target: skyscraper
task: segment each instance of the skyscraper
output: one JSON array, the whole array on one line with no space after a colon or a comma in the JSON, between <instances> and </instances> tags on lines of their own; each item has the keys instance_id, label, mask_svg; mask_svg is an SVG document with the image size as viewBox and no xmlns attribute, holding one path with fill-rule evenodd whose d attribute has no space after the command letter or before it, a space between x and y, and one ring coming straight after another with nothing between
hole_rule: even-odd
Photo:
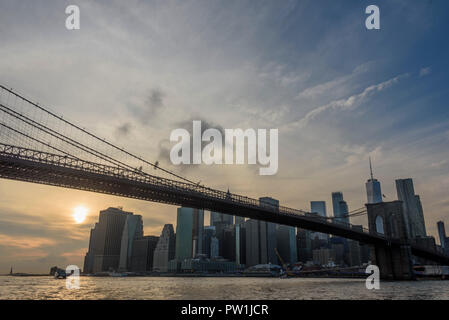
<instances>
[{"instance_id":1,"label":"skyscraper","mask_svg":"<svg viewBox=\"0 0 449 320\"><path fill-rule=\"evenodd\" d=\"M311 213L316 213L320 216L322 217L326 217L327 216L326 211L326 202L324 201L312 201L310 202L311 206ZM328 240L328 234L321 233L317 232L313 232L311 235L312 240L313 239L317 236L320 240Z\"/></svg>"},{"instance_id":2,"label":"skyscraper","mask_svg":"<svg viewBox=\"0 0 449 320\"><path fill-rule=\"evenodd\" d=\"M261 220L260 229L262 233L264 229L266 233L264 237L262 237L266 239L266 252L265 254L267 258L267 262L274 264L278 264L278 260L275 249L278 245L277 244L277 233L278 225L274 223L268 222L262 222ZM269 197L260 197L259 200L261 206L266 206L278 211L279 209L279 200Z\"/></svg>"},{"instance_id":3,"label":"skyscraper","mask_svg":"<svg viewBox=\"0 0 449 320\"><path fill-rule=\"evenodd\" d=\"M312 250L311 231L304 229L302 229L298 228L297 237L297 239L298 261L305 263L310 260L312 259Z\"/></svg>"},{"instance_id":4,"label":"skyscraper","mask_svg":"<svg viewBox=\"0 0 449 320\"><path fill-rule=\"evenodd\" d=\"M153 270L160 272L168 272L168 262L175 258L175 254L176 238L174 231L173 224L165 224L158 242L155 249L154 253L153 262Z\"/></svg>"},{"instance_id":5,"label":"skyscraper","mask_svg":"<svg viewBox=\"0 0 449 320\"><path fill-rule=\"evenodd\" d=\"M426 237L426 231L422 207L421 202L419 196L415 195L413 183L413 179L407 178L409 179L400 179L396 180L396 186L398 199L403 202L404 216L408 235L412 238L421 237Z\"/></svg>"},{"instance_id":6,"label":"skyscraper","mask_svg":"<svg viewBox=\"0 0 449 320\"><path fill-rule=\"evenodd\" d=\"M133 213L129 212L125 212L120 208L109 208L101 211L100 210L99 221L91 232L89 251L86 255L87 260L85 264L87 267L85 271L87 273L91 273L114 270L118 270L120 259L122 235L127 217Z\"/></svg>"},{"instance_id":7,"label":"skyscraper","mask_svg":"<svg viewBox=\"0 0 449 320\"><path fill-rule=\"evenodd\" d=\"M333 192L332 194L332 198L333 214L336 222L342 222L340 218L341 214L340 213L340 202L343 201L343 196L342 192Z\"/></svg>"},{"instance_id":8,"label":"skyscraper","mask_svg":"<svg viewBox=\"0 0 449 320\"><path fill-rule=\"evenodd\" d=\"M215 226L206 226L208 227L204 227L204 249L203 253L209 258L211 258L211 240L216 234L216 230Z\"/></svg>"},{"instance_id":9,"label":"skyscraper","mask_svg":"<svg viewBox=\"0 0 449 320\"><path fill-rule=\"evenodd\" d=\"M203 239L204 217L203 210L182 207L177 209L176 245L176 252L175 254L176 260L181 261L185 259L193 258L199 254L203 254Z\"/></svg>"},{"instance_id":10,"label":"skyscraper","mask_svg":"<svg viewBox=\"0 0 449 320\"><path fill-rule=\"evenodd\" d=\"M348 215L349 213L348 206L346 202L346 201L343 200L339 202L339 212L340 216L339 220L344 223L347 224L349 224L349 219Z\"/></svg>"},{"instance_id":11,"label":"skyscraper","mask_svg":"<svg viewBox=\"0 0 449 320\"><path fill-rule=\"evenodd\" d=\"M98 233L98 223L95 223L95 227L90 230L90 234L88 251L85 256L83 271L83 273L88 274L93 272L93 266L95 253L97 249L97 245L98 239L97 241L96 237Z\"/></svg>"},{"instance_id":12,"label":"skyscraper","mask_svg":"<svg viewBox=\"0 0 449 320\"><path fill-rule=\"evenodd\" d=\"M132 254L134 241L135 239L143 237L143 224L141 215L128 215L126 219L124 228L122 234L121 244L120 257L119 270L124 271L129 270Z\"/></svg>"},{"instance_id":13,"label":"skyscraper","mask_svg":"<svg viewBox=\"0 0 449 320\"><path fill-rule=\"evenodd\" d=\"M371 178L366 182L367 202L368 203L377 203L382 202L382 199L381 186L379 181L373 177L373 173L372 169L371 158L369 158L370 170L370 176Z\"/></svg>"},{"instance_id":14,"label":"skyscraper","mask_svg":"<svg viewBox=\"0 0 449 320\"><path fill-rule=\"evenodd\" d=\"M266 254L262 257L261 243L264 239L266 244L266 237L261 241L260 221L252 219L250 219L245 222L246 242L246 266L248 267L263 263L267 263L266 258ZM266 250L266 245L264 247Z\"/></svg>"},{"instance_id":15,"label":"skyscraper","mask_svg":"<svg viewBox=\"0 0 449 320\"><path fill-rule=\"evenodd\" d=\"M235 227L236 226L232 225L224 229L223 236L223 249L222 257L228 260L232 261L236 261L236 236Z\"/></svg>"},{"instance_id":16,"label":"skyscraper","mask_svg":"<svg viewBox=\"0 0 449 320\"><path fill-rule=\"evenodd\" d=\"M244 221L242 222L237 224L236 222L235 227L235 261L238 265L240 264L244 264L245 258L245 253L242 252L245 248L245 237L243 233L244 233Z\"/></svg>"},{"instance_id":17,"label":"skyscraper","mask_svg":"<svg viewBox=\"0 0 449 320\"><path fill-rule=\"evenodd\" d=\"M342 192L333 192L332 195L332 200L333 210L335 221L334 219L335 222L345 224L349 224L349 217L347 217L348 213L348 207L346 202L344 201Z\"/></svg>"},{"instance_id":18,"label":"skyscraper","mask_svg":"<svg viewBox=\"0 0 449 320\"><path fill-rule=\"evenodd\" d=\"M297 254L296 233L296 229L293 227L282 225L277 225L277 249L284 262L289 263L293 263L297 262ZM276 263L277 262L269 261L272 263Z\"/></svg>"},{"instance_id":19,"label":"skyscraper","mask_svg":"<svg viewBox=\"0 0 449 320\"><path fill-rule=\"evenodd\" d=\"M211 253L210 254L211 258L215 258L219 256L219 240L214 235L211 239L210 250Z\"/></svg>"},{"instance_id":20,"label":"skyscraper","mask_svg":"<svg viewBox=\"0 0 449 320\"><path fill-rule=\"evenodd\" d=\"M445 226L443 221L438 221L437 224L439 236L441 246L444 250L446 247L446 237Z\"/></svg>"},{"instance_id":21,"label":"skyscraper","mask_svg":"<svg viewBox=\"0 0 449 320\"><path fill-rule=\"evenodd\" d=\"M133 248L132 255L130 261L130 270L134 272L145 272L152 271L153 267L154 257L154 252L160 237L154 236L144 236L133 240Z\"/></svg>"}]
</instances>

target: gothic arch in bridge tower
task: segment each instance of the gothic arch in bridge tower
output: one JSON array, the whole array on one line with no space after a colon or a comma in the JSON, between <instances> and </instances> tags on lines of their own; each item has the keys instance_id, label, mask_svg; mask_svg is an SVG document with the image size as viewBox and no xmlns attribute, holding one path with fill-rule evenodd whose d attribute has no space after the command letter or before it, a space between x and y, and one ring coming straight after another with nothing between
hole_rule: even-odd
<instances>
[{"instance_id":1,"label":"gothic arch in bridge tower","mask_svg":"<svg viewBox=\"0 0 449 320\"><path fill-rule=\"evenodd\" d=\"M384 234L384 224L383 217L379 215L378 215L375 220L376 232L382 234Z\"/></svg>"}]
</instances>

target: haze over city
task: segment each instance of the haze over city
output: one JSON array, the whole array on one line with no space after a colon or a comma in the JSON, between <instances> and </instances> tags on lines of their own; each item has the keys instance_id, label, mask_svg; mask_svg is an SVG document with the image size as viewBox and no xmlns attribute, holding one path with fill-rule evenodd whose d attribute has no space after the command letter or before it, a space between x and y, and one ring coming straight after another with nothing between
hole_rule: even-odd
<instances>
[{"instance_id":1,"label":"haze over city","mask_svg":"<svg viewBox=\"0 0 449 320\"><path fill-rule=\"evenodd\" d=\"M365 183L369 176L368 156L372 157L375 177L382 183L382 192L388 201L397 200L394 180L400 178L413 178L416 193L421 197L428 234L437 237L436 222L442 220L449 224L449 157L448 61L449 45L445 38L449 22L440 15L449 9L447 2L424 1L410 5L409 1L396 0L382 3L382 28L388 28L388 32L368 32L363 27L363 13L368 1L360 1L352 5L325 1L318 6L312 1L265 2L264 6L250 2L140 1L110 1L107 6L89 1L76 1L81 11L81 29L74 32L65 29L65 4L58 1L35 1L26 5L13 1L3 1L0 5L0 33L3 44L0 48L0 82L106 139L167 168L210 187L256 198L267 196L279 199L281 205L308 210L313 199L326 201L331 216L331 191L342 191L350 210L362 207L366 201ZM0 273L7 273L12 265L17 272L48 272L48 266L74 264L82 266L89 239L89 232L102 209L119 206L142 216L146 234L159 236L164 223L176 223L176 207L172 206L99 194L5 180L0 180ZM194 119L215 128L279 128L279 169L275 176L259 176L257 165L172 166L168 157L170 132L176 128L190 128ZM356 217L351 223L367 225L366 217Z\"/></svg>"}]
</instances>

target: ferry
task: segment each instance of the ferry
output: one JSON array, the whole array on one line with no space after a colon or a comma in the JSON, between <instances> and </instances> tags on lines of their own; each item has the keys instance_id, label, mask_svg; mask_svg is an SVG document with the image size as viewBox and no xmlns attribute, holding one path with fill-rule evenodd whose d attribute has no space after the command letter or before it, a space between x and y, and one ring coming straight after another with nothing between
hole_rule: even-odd
<instances>
[{"instance_id":1,"label":"ferry","mask_svg":"<svg viewBox=\"0 0 449 320\"><path fill-rule=\"evenodd\" d=\"M436 279L449 280L449 266L427 265L424 265L420 266L414 266L413 268L417 279Z\"/></svg>"}]
</instances>

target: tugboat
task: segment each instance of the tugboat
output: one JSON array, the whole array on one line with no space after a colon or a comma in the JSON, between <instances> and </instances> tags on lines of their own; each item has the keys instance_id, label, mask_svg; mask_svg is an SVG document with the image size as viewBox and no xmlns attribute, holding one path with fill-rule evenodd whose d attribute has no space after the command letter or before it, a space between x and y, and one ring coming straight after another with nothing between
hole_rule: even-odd
<instances>
[{"instance_id":1,"label":"tugboat","mask_svg":"<svg viewBox=\"0 0 449 320\"><path fill-rule=\"evenodd\" d=\"M52 267L50 271L50 275L53 275L55 279L66 279L67 275L65 270L57 267L57 266L53 267Z\"/></svg>"},{"instance_id":2,"label":"tugboat","mask_svg":"<svg viewBox=\"0 0 449 320\"><path fill-rule=\"evenodd\" d=\"M62 269L60 269L58 268L54 275L54 278L57 279L66 279L66 271Z\"/></svg>"}]
</instances>

